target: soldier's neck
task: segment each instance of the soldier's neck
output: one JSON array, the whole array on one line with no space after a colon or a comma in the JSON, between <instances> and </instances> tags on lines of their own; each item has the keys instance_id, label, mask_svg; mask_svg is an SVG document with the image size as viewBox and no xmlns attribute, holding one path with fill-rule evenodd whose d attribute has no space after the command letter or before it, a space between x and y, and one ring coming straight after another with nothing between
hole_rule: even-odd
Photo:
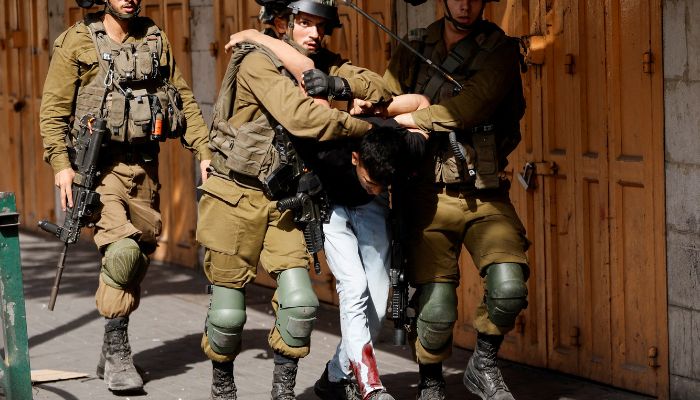
<instances>
[{"instance_id":1,"label":"soldier's neck","mask_svg":"<svg viewBox=\"0 0 700 400\"><path fill-rule=\"evenodd\" d=\"M445 40L446 48L450 49L458 42L469 35L471 32L471 30L462 30L458 29L450 22L446 20L443 35Z\"/></svg>"},{"instance_id":2,"label":"soldier's neck","mask_svg":"<svg viewBox=\"0 0 700 400\"><path fill-rule=\"evenodd\" d=\"M113 40L118 43L122 43L128 35L128 30L129 20L124 20L118 19L109 14L105 14L103 22L106 31L109 37Z\"/></svg>"}]
</instances>

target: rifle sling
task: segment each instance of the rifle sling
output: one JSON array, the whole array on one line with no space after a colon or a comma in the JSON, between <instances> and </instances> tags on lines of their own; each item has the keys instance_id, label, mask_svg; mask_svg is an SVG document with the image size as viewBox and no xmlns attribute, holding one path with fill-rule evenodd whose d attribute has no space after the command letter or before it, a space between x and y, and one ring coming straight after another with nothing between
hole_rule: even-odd
<instances>
[{"instance_id":1,"label":"rifle sling","mask_svg":"<svg viewBox=\"0 0 700 400\"><path fill-rule=\"evenodd\" d=\"M467 37L457 43L457 44L448 54L448 55L441 65L441 68L449 74L453 73L462 65L471 64L478 52L478 48L471 37ZM433 102L439 100L435 97L446 80L442 74L435 72L427 83L423 94L427 96Z\"/></svg>"}]
</instances>

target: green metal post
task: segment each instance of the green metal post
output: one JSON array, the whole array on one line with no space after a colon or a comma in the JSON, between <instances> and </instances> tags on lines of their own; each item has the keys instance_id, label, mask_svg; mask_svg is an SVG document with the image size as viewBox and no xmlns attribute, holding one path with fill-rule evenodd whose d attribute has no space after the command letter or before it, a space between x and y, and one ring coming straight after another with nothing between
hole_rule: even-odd
<instances>
[{"instance_id":1,"label":"green metal post","mask_svg":"<svg viewBox=\"0 0 700 400\"><path fill-rule=\"evenodd\" d=\"M29 359L25 306L20 258L18 226L19 228L19 216L16 210L14 193L0 192L0 278L1 312L5 354L0 371L0 381L4 388L6 400L19 400L32 399L31 374Z\"/></svg>"}]
</instances>

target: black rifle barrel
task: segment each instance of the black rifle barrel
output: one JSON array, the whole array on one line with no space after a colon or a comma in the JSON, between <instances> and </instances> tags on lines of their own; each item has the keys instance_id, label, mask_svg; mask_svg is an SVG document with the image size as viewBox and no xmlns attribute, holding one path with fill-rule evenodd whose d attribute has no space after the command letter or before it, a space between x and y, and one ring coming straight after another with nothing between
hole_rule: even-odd
<instances>
[{"instance_id":1,"label":"black rifle barrel","mask_svg":"<svg viewBox=\"0 0 700 400\"><path fill-rule=\"evenodd\" d=\"M377 20L358 6L351 0L343 0L344 4L352 8L385 32L395 40L409 50L420 59L443 76L447 80L455 86L456 93L464 89L459 82L440 66L434 63L412 47L409 43L406 42L379 21Z\"/></svg>"},{"instance_id":2,"label":"black rifle barrel","mask_svg":"<svg viewBox=\"0 0 700 400\"><path fill-rule=\"evenodd\" d=\"M48 309L53 312L59 288L63 270L64 268L66 255L68 248L68 244L64 242L64 246L58 261L56 274L49 301Z\"/></svg>"}]
</instances>

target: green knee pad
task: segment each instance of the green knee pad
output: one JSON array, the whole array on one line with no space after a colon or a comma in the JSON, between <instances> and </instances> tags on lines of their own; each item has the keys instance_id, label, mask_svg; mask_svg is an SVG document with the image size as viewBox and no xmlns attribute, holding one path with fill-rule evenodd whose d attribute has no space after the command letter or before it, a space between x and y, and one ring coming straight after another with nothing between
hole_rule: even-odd
<instances>
[{"instance_id":1,"label":"green knee pad","mask_svg":"<svg viewBox=\"0 0 700 400\"><path fill-rule=\"evenodd\" d=\"M319 303L315 293L312 288L308 272L305 268L292 268L279 274L277 279L278 289L278 305L277 316L275 324L284 342L291 347L298 347L307 346L310 342L310 337L314 324Z\"/></svg>"},{"instance_id":2,"label":"green knee pad","mask_svg":"<svg viewBox=\"0 0 700 400\"><path fill-rule=\"evenodd\" d=\"M107 246L103 260L101 271L101 275L104 282L110 286L122 290L129 286L134 282L140 282L145 274L149 263L148 257L143 254L136 241L130 238L126 238L110 244Z\"/></svg>"},{"instance_id":3,"label":"green knee pad","mask_svg":"<svg viewBox=\"0 0 700 400\"><path fill-rule=\"evenodd\" d=\"M496 325L508 327L514 325L516 318L520 311L526 308L528 304L527 300L528 290L525 282L526 278L523 272L523 266L516 263L498 263L487 266L485 302L488 310L489 319Z\"/></svg>"},{"instance_id":4,"label":"green knee pad","mask_svg":"<svg viewBox=\"0 0 700 400\"><path fill-rule=\"evenodd\" d=\"M417 335L423 347L429 350L438 350L444 347L449 342L453 332L453 328L457 319L457 303L456 284L450 283L429 283L421 286L419 300L419 314L416 321L417 327Z\"/></svg>"},{"instance_id":5,"label":"green knee pad","mask_svg":"<svg viewBox=\"0 0 700 400\"><path fill-rule=\"evenodd\" d=\"M210 307L207 315L206 332L210 347L217 353L224 355L236 354L240 351L241 336L246 320L245 293L243 289L234 289L212 285L212 292L210 302Z\"/></svg>"}]
</instances>

